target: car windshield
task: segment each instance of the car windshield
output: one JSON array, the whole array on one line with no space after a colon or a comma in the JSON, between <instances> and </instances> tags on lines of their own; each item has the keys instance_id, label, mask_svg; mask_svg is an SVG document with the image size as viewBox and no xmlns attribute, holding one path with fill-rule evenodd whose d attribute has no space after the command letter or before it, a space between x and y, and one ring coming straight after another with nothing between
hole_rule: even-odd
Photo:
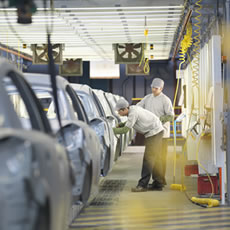
<instances>
[{"instance_id":1,"label":"car windshield","mask_svg":"<svg viewBox=\"0 0 230 230\"><path fill-rule=\"evenodd\" d=\"M34 91L42 106L44 111L45 111L48 119L57 119L56 109L55 106L53 98L51 89L39 89L33 88ZM59 89L58 91L58 95L60 111L61 119L65 120L68 119L67 116L67 110L63 104L61 98L61 93Z\"/></svg>"},{"instance_id":2,"label":"car windshield","mask_svg":"<svg viewBox=\"0 0 230 230\"><path fill-rule=\"evenodd\" d=\"M2 83L3 81L3 86L4 86L9 97L13 105L14 109L14 110L16 113L21 122L21 125L26 129L32 129L31 120L27 109L24 101L16 86L15 86L13 81L8 77L4 77Z\"/></svg>"},{"instance_id":3,"label":"car windshield","mask_svg":"<svg viewBox=\"0 0 230 230\"><path fill-rule=\"evenodd\" d=\"M77 92L78 95L80 99L81 100L84 107L89 120L90 121L100 116L99 115L99 114L95 105L92 99L88 94L80 92Z\"/></svg>"},{"instance_id":4,"label":"car windshield","mask_svg":"<svg viewBox=\"0 0 230 230\"><path fill-rule=\"evenodd\" d=\"M29 119L29 115L28 113L24 102L16 87L12 81L7 77L3 79L3 82L5 86L5 88L12 103L14 107L14 109L17 114L20 118L24 118Z\"/></svg>"},{"instance_id":5,"label":"car windshield","mask_svg":"<svg viewBox=\"0 0 230 230\"><path fill-rule=\"evenodd\" d=\"M109 94L106 94L107 97L112 107L115 108L116 104L116 102L114 96L114 95L107 93Z\"/></svg>"},{"instance_id":6,"label":"car windshield","mask_svg":"<svg viewBox=\"0 0 230 230\"><path fill-rule=\"evenodd\" d=\"M96 92L97 96L100 101L100 103L101 103L104 110L106 114L106 116L112 115L112 112L110 107L107 101L106 100L106 99L103 92Z\"/></svg>"}]
</instances>

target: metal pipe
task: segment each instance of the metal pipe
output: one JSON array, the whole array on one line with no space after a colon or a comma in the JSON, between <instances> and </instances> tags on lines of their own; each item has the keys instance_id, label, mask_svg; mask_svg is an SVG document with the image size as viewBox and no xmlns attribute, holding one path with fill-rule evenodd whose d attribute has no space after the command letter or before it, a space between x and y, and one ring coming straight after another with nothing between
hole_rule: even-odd
<instances>
[{"instance_id":1,"label":"metal pipe","mask_svg":"<svg viewBox=\"0 0 230 230\"><path fill-rule=\"evenodd\" d=\"M54 0L50 0L50 7L53 11L54 9Z\"/></svg>"},{"instance_id":2,"label":"metal pipe","mask_svg":"<svg viewBox=\"0 0 230 230\"><path fill-rule=\"evenodd\" d=\"M136 98L136 76L134 76L133 79L133 98Z\"/></svg>"},{"instance_id":3,"label":"metal pipe","mask_svg":"<svg viewBox=\"0 0 230 230\"><path fill-rule=\"evenodd\" d=\"M227 177L227 189L228 193L227 198L228 203L230 203L230 54L228 53L226 53L227 58L226 69L226 73L225 71L226 77L227 103L227 125L226 129L227 129L226 152L226 159ZM225 4L226 16L225 21L226 19L226 25L227 25L225 29L225 36L228 36L230 33L229 24L230 26L230 0L226 0ZM224 47L224 50L229 50L229 45L230 47L229 42L225 42L225 46L226 44L228 47Z\"/></svg>"},{"instance_id":4,"label":"metal pipe","mask_svg":"<svg viewBox=\"0 0 230 230\"><path fill-rule=\"evenodd\" d=\"M25 55L20 52L20 54L18 51L10 49L11 48L0 47L0 50L7 51L5 52L11 53L17 56L27 60L32 61L32 57L27 57L30 55L26 56L28 54Z\"/></svg>"},{"instance_id":5,"label":"metal pipe","mask_svg":"<svg viewBox=\"0 0 230 230\"><path fill-rule=\"evenodd\" d=\"M144 80L144 96L147 95L147 81L145 77Z\"/></svg>"},{"instance_id":6,"label":"metal pipe","mask_svg":"<svg viewBox=\"0 0 230 230\"><path fill-rule=\"evenodd\" d=\"M109 92L113 93L113 79L109 79L109 83L107 91L109 88Z\"/></svg>"}]
</instances>

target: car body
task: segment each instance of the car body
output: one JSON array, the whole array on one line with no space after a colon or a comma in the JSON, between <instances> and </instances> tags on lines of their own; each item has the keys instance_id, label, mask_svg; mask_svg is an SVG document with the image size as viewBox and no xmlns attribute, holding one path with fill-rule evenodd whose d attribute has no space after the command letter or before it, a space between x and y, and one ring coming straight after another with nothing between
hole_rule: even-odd
<instances>
[{"instance_id":1,"label":"car body","mask_svg":"<svg viewBox=\"0 0 230 230\"><path fill-rule=\"evenodd\" d=\"M72 180L71 182L69 162L67 158L65 149L61 146L51 134L51 130L47 119L40 111L39 103L28 84L23 77L21 73L11 64L1 58L0 63L0 160L0 230L62 230L67 228L69 211L71 200ZM25 129L22 122L18 116L17 109L14 105L9 92L9 85L17 91L24 103L25 112L30 123L30 128Z\"/></svg>"},{"instance_id":2,"label":"car body","mask_svg":"<svg viewBox=\"0 0 230 230\"><path fill-rule=\"evenodd\" d=\"M103 90L93 89L93 90L97 96L105 112L106 116L106 118L110 121L109 123L112 128L116 127L118 123L122 122L121 121L119 117L115 112L111 106L107 98L106 97L105 93ZM113 160L117 160L118 158L119 155L120 157L122 150L122 140L124 140L124 136L126 135L115 135L114 133L113 137L114 141L114 149L115 159Z\"/></svg>"},{"instance_id":3,"label":"car body","mask_svg":"<svg viewBox=\"0 0 230 230\"><path fill-rule=\"evenodd\" d=\"M106 92L105 91L104 96L106 99L108 103L109 104L113 114L117 119L119 124L121 121L122 123L127 121L127 117L121 116L116 112L118 111L115 111L116 101L115 95L111 93ZM125 151L125 150L130 143L130 141L132 130L129 130L131 131L123 135L121 135L121 140L122 138L121 145L121 152Z\"/></svg>"},{"instance_id":4,"label":"car body","mask_svg":"<svg viewBox=\"0 0 230 230\"><path fill-rule=\"evenodd\" d=\"M93 91L88 85L75 84L71 84L71 85L74 89L81 100L87 114L92 127L96 132L100 139L101 144L103 147L103 156L101 166L102 164L102 171L103 175L107 175L107 174L112 168L114 161L114 146L113 131L111 125L109 125L110 119L106 118L102 105Z\"/></svg>"},{"instance_id":5,"label":"car body","mask_svg":"<svg viewBox=\"0 0 230 230\"><path fill-rule=\"evenodd\" d=\"M50 122L52 127L55 131L58 139L66 148L70 159L73 165L76 182L72 192L73 196L73 203L80 201L86 203L90 195L97 194L100 175L100 162L102 151L99 140L95 132L85 123L78 119L78 115L73 106L73 102L69 94L70 87L68 82L62 77L56 76L58 95L58 100L60 109L60 113L62 125L61 129L60 129L54 104L52 90L50 80L50 76L45 74L33 74L29 73L24 75L25 77L31 85L38 98L44 100L44 95L48 95L52 98L48 108L44 107L43 109L47 110L46 114ZM64 135L64 140L62 137L62 132Z\"/></svg>"}]
</instances>

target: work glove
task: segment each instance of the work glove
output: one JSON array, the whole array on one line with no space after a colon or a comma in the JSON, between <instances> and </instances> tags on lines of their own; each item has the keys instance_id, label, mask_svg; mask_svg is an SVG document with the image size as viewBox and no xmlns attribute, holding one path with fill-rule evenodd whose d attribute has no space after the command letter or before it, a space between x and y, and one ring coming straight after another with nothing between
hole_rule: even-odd
<instances>
[{"instance_id":1,"label":"work glove","mask_svg":"<svg viewBox=\"0 0 230 230\"><path fill-rule=\"evenodd\" d=\"M125 126L126 122L122 122L120 123L115 127L117 128L121 128Z\"/></svg>"},{"instance_id":2,"label":"work glove","mask_svg":"<svg viewBox=\"0 0 230 230\"><path fill-rule=\"evenodd\" d=\"M173 120L173 116L169 115L164 115L160 117L160 122L161 120L162 124L164 124L169 121L172 121Z\"/></svg>"}]
</instances>

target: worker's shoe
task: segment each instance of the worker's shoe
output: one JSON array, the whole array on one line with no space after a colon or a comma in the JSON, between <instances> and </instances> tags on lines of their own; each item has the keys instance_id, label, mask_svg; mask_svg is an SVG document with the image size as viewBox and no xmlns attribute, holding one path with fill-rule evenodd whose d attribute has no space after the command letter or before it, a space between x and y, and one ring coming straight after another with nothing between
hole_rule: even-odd
<instances>
[{"instance_id":1,"label":"worker's shoe","mask_svg":"<svg viewBox=\"0 0 230 230\"><path fill-rule=\"evenodd\" d=\"M144 192L148 191L148 189L144 187L140 186L137 186L131 189L132 192Z\"/></svg>"},{"instance_id":2,"label":"worker's shoe","mask_svg":"<svg viewBox=\"0 0 230 230\"><path fill-rule=\"evenodd\" d=\"M164 185L154 181L152 184L148 184L147 189L151 191L162 191L164 186Z\"/></svg>"}]
</instances>

